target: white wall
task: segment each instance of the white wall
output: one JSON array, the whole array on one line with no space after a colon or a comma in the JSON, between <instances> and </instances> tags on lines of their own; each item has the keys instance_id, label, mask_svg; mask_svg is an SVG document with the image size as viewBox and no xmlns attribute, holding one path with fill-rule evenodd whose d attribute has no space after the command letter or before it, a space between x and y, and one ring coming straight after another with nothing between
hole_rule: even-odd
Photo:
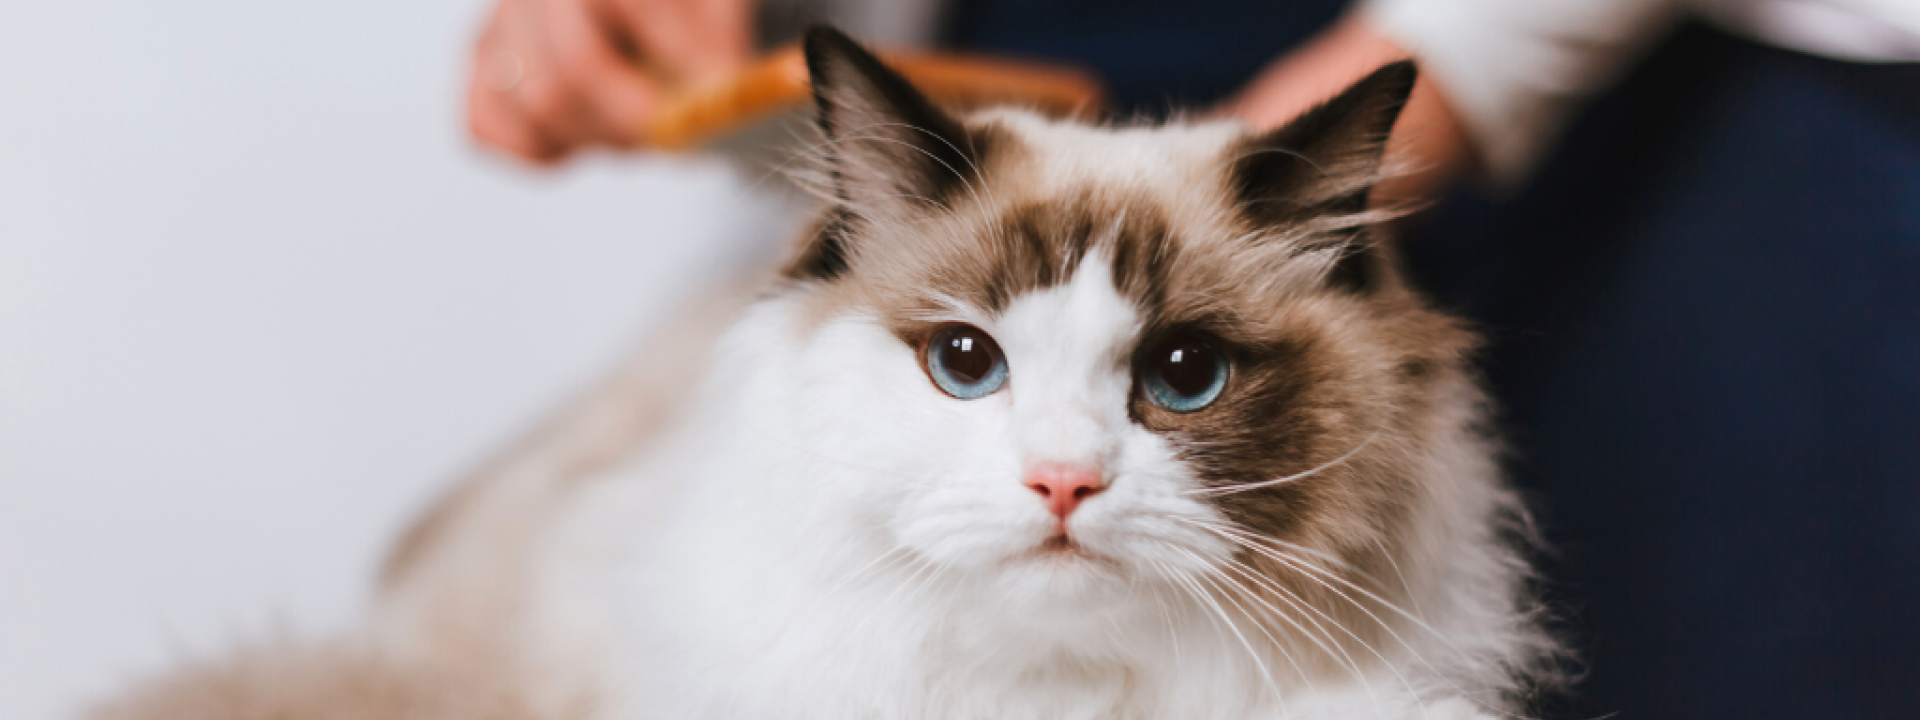
<instances>
[{"instance_id":1,"label":"white wall","mask_svg":"<svg viewBox=\"0 0 1920 720\"><path fill-rule=\"evenodd\" d=\"M482 10L477 0L65 0L11 3L0 19L0 719L55 718L167 660L286 629L312 634L341 626L357 611L382 546L440 484L602 369L675 299L744 257L764 257L785 224L718 162L593 160L556 174L524 173L468 147L457 110L467 44Z\"/></svg>"}]
</instances>

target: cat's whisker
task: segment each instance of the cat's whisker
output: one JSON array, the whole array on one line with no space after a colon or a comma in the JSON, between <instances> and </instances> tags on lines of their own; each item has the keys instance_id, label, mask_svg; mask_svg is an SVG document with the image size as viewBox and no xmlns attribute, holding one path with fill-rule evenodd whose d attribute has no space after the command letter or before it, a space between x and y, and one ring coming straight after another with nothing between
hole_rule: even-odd
<instances>
[{"instance_id":1,"label":"cat's whisker","mask_svg":"<svg viewBox=\"0 0 1920 720\"><path fill-rule=\"evenodd\" d=\"M1411 693L1415 693L1414 686L1365 641L1311 605L1296 601L1292 592L1253 570L1238 560L1229 559L1226 567L1260 586L1280 593L1277 597L1301 614L1320 634L1308 629L1292 616L1275 606L1243 584L1221 573L1221 579L1232 583L1233 587L1252 601L1258 603L1270 617L1276 617L1297 631L1328 657L1338 660L1367 695L1376 718L1384 718L1382 706L1371 680L1328 630L1302 609L1318 614L1367 649L1391 671ZM1281 642L1269 635L1270 640L1281 646ZM1196 562L1201 562L1199 558L1187 553Z\"/></svg>"},{"instance_id":2,"label":"cat's whisker","mask_svg":"<svg viewBox=\"0 0 1920 720\"><path fill-rule=\"evenodd\" d=\"M847 590L864 574L873 573L877 576L879 571L896 567L905 562L913 562L910 550L901 546L897 546L878 556L844 578L825 592L815 595L805 608L795 614L800 617L813 617L823 605L838 600L841 593Z\"/></svg>"},{"instance_id":3,"label":"cat's whisker","mask_svg":"<svg viewBox=\"0 0 1920 720\"><path fill-rule=\"evenodd\" d=\"M1343 667L1367 688L1368 694L1372 696L1372 689L1358 665L1331 632L1300 607L1281 595L1274 595L1300 615L1299 619L1270 602L1265 595L1254 591L1261 588L1271 592L1279 589L1268 579L1255 572L1243 562L1237 559L1230 558L1221 567L1223 573L1229 571L1246 580L1250 585L1236 581L1235 585L1242 585L1249 597L1273 616L1285 623L1308 641L1323 654L1340 662ZM1311 630L1300 623L1302 619L1312 626ZM1377 697L1374 701L1377 708Z\"/></svg>"},{"instance_id":4,"label":"cat's whisker","mask_svg":"<svg viewBox=\"0 0 1920 720\"><path fill-rule=\"evenodd\" d=\"M1288 476L1257 482L1218 486L1188 490L1187 494L1210 497L1214 497L1271 487L1299 480L1340 465L1348 461L1370 445L1381 435L1382 429L1377 429L1361 443L1340 456L1308 470Z\"/></svg>"},{"instance_id":5,"label":"cat's whisker","mask_svg":"<svg viewBox=\"0 0 1920 720\"><path fill-rule=\"evenodd\" d=\"M851 573L845 578L828 589L824 595L828 597L836 596L863 575L879 566L883 562L898 558L909 551L903 546L896 546L866 563Z\"/></svg>"},{"instance_id":6,"label":"cat's whisker","mask_svg":"<svg viewBox=\"0 0 1920 720\"><path fill-rule=\"evenodd\" d=\"M1281 704L1281 716L1292 719L1292 710L1286 702L1286 697L1271 670L1267 670L1267 664L1260 659L1260 652L1240 634L1240 628L1219 604L1214 602L1188 572L1162 564L1162 571L1187 592L1188 597L1192 597L1213 624L1213 630L1225 630L1239 641L1242 648L1260 671L1261 678L1277 702Z\"/></svg>"},{"instance_id":7,"label":"cat's whisker","mask_svg":"<svg viewBox=\"0 0 1920 720\"><path fill-rule=\"evenodd\" d=\"M1536 720L1502 710L1500 704L1481 697L1453 682L1448 674L1437 667L1388 623L1363 604L1327 581L1331 580L1348 588L1411 622L1416 629L1422 630L1445 646L1463 660L1471 662L1472 656L1459 647L1447 636L1426 622L1393 603L1337 574L1270 548L1235 539L1237 543L1291 569L1337 596L1365 615L1391 637L1438 680L1465 698L1489 710L1517 720ZM1272 541L1272 539L1255 536L1257 540Z\"/></svg>"},{"instance_id":8,"label":"cat's whisker","mask_svg":"<svg viewBox=\"0 0 1920 720\"><path fill-rule=\"evenodd\" d=\"M1221 535L1230 541L1250 540L1277 545L1284 549L1295 551L1325 562L1381 586L1384 590L1385 585L1362 569L1349 562L1320 551L1262 535L1229 522L1224 523L1181 517L1174 517L1175 521L1199 527Z\"/></svg>"},{"instance_id":9,"label":"cat's whisker","mask_svg":"<svg viewBox=\"0 0 1920 720\"><path fill-rule=\"evenodd\" d=\"M1241 545L1288 567L1295 569L1296 573L1306 576L1311 581L1334 593L1368 616L1406 650L1411 655L1428 669L1435 677L1448 684L1453 685L1450 680L1446 680L1446 675L1425 659L1414 646L1403 638L1381 619L1359 603L1316 577L1305 572L1293 561L1269 550L1240 541ZM1343 625L1329 617L1327 619L1352 637L1377 658L1381 660L1383 665L1389 668L1412 693L1418 694L1411 682L1392 665L1377 649L1353 633ZM1300 599L1301 603L1307 607L1312 608L1312 604ZM1454 689L1466 693L1455 685ZM1423 717L1426 711L1422 706ZM1288 595L1292 595L1291 591L1286 591ZM1429 627L1429 632L1435 632Z\"/></svg>"},{"instance_id":10,"label":"cat's whisker","mask_svg":"<svg viewBox=\"0 0 1920 720\"><path fill-rule=\"evenodd\" d=\"M986 191L989 200L992 200L991 188L984 182L984 171L973 161L973 148L969 147L967 151L963 151L951 141L941 134L917 125L907 124L875 123L865 126L869 128L895 125L908 128L939 141L955 152L967 165L972 175L983 179L982 189ZM970 192L973 192L973 187L967 176L943 162L942 165L947 167L961 182L966 184ZM966 139L971 145L971 136ZM976 203L980 200L976 193ZM998 206L996 201L992 206Z\"/></svg>"},{"instance_id":11,"label":"cat's whisker","mask_svg":"<svg viewBox=\"0 0 1920 720\"><path fill-rule=\"evenodd\" d=\"M829 140L808 148L809 152L820 152L819 158L813 160L817 164L829 164L833 162L826 153L828 148L856 141L869 141L901 145L927 156L952 172L974 195L976 202L980 202L978 194L969 180L936 156L917 146L897 139L878 135L861 135L853 134ZM818 182L801 180L797 175L791 175L808 192L850 214L855 215L872 227L886 227L877 218L862 212L852 200L837 194L835 182L830 179ZM940 209L960 225L966 221L951 206L917 194L866 195L861 199L913 199ZM884 123L875 123L850 131L857 132L896 125ZM958 243L963 241L955 234L951 239ZM947 227L948 234L953 235L955 231L952 227ZM912 128L921 132L927 132L919 128Z\"/></svg>"},{"instance_id":12,"label":"cat's whisker","mask_svg":"<svg viewBox=\"0 0 1920 720\"><path fill-rule=\"evenodd\" d=\"M1317 697L1321 695L1305 668L1298 662L1287 648L1285 643L1274 637L1264 624L1257 621L1250 612L1233 597L1234 593L1229 592L1213 580L1216 576L1230 587L1251 599L1251 593L1242 585L1224 574L1189 551L1176 547L1174 549L1188 556L1197 566L1206 569L1198 577L1220 592L1221 596L1235 607L1243 617L1247 617L1268 641L1275 650L1279 651L1300 676L1311 694Z\"/></svg>"},{"instance_id":13,"label":"cat's whisker","mask_svg":"<svg viewBox=\"0 0 1920 720\"><path fill-rule=\"evenodd\" d=\"M1259 551L1278 562L1284 563L1313 577L1323 577L1331 579L1357 592L1423 628L1442 641L1449 642L1445 635L1432 628L1422 619L1377 594L1326 568L1318 566L1270 547L1262 547L1253 543L1263 543L1285 549L1306 550L1294 544L1248 532L1243 531L1241 536L1253 542L1242 542L1243 546ZM1384 588L1384 583L1370 576L1361 575L1366 579ZM1455 648L1464 657L1466 653Z\"/></svg>"},{"instance_id":14,"label":"cat's whisker","mask_svg":"<svg viewBox=\"0 0 1920 720\"><path fill-rule=\"evenodd\" d=\"M825 150L839 143L838 139L821 136L816 126L790 127L788 134L792 149L783 160L765 168L764 174L748 187L752 190L774 176L783 176L804 193L826 203L838 202L831 175L825 168L831 163Z\"/></svg>"},{"instance_id":15,"label":"cat's whisker","mask_svg":"<svg viewBox=\"0 0 1920 720\"><path fill-rule=\"evenodd\" d=\"M1159 593L1153 593L1152 596L1160 611L1161 617L1168 633L1169 641L1172 646L1176 666L1184 664L1181 644L1179 640L1179 633L1175 626L1171 608L1166 603Z\"/></svg>"},{"instance_id":16,"label":"cat's whisker","mask_svg":"<svg viewBox=\"0 0 1920 720\"><path fill-rule=\"evenodd\" d=\"M922 596L939 580L949 574L951 566L929 564L934 570L929 574L903 598L900 604L910 606Z\"/></svg>"},{"instance_id":17,"label":"cat's whisker","mask_svg":"<svg viewBox=\"0 0 1920 720\"><path fill-rule=\"evenodd\" d=\"M1291 590L1237 559L1230 559L1230 567L1254 583L1275 593L1275 597L1293 609L1323 635L1349 670L1358 680L1367 693L1378 717L1381 711L1379 700L1373 689L1371 680L1361 669L1358 663L1327 627L1315 619L1316 615L1364 648L1401 682L1410 694L1418 694L1412 683L1369 643L1336 620L1298 596ZM1303 630L1300 631L1327 652L1327 646L1320 643L1316 636Z\"/></svg>"},{"instance_id":18,"label":"cat's whisker","mask_svg":"<svg viewBox=\"0 0 1920 720\"><path fill-rule=\"evenodd\" d=\"M903 579L879 602L869 607L864 615L843 637L843 642L855 639L872 622L883 615L882 610L889 608L904 590L915 583L923 573L930 571L937 575L941 569L933 563L923 559L910 557L913 563L913 571Z\"/></svg>"},{"instance_id":19,"label":"cat's whisker","mask_svg":"<svg viewBox=\"0 0 1920 720\"><path fill-rule=\"evenodd\" d=\"M1325 560L1370 582L1384 586L1380 581L1353 565L1315 550L1258 534L1248 530L1230 525L1185 519L1180 520L1211 531L1241 547L1254 551L1301 572L1313 571L1308 577L1315 580L1319 574L1339 579L1344 583L1351 584L1348 580L1331 571L1300 558L1285 554L1283 550L1291 550L1307 553ZM1381 603L1391 605L1388 601L1369 592L1370 597Z\"/></svg>"},{"instance_id":20,"label":"cat's whisker","mask_svg":"<svg viewBox=\"0 0 1920 720\"><path fill-rule=\"evenodd\" d=\"M986 204L968 176L935 154L913 143L893 138L875 135L843 136L843 140L857 139L891 143L904 146L927 157L944 168L963 184L974 197L976 203ZM861 133L891 127L908 129L939 141L951 149L964 160L975 175L979 175L979 169L969 157L968 153L962 151L939 133L912 124L877 122L850 129L849 133Z\"/></svg>"},{"instance_id":21,"label":"cat's whisker","mask_svg":"<svg viewBox=\"0 0 1920 720\"><path fill-rule=\"evenodd\" d=\"M1338 595L1365 613L1384 629L1393 634L1391 626L1375 616L1360 603L1320 579L1324 576L1352 588L1385 607L1391 609L1417 623L1437 638L1447 643L1447 638L1420 620L1391 602L1355 584L1335 572L1259 543L1286 543L1243 531L1237 535L1214 526L1215 531L1244 548L1260 554L1295 571ZM1401 639L1402 644L1411 650L1413 646ZM1363 575L1366 579L1378 583L1376 579Z\"/></svg>"},{"instance_id":22,"label":"cat's whisker","mask_svg":"<svg viewBox=\"0 0 1920 720\"><path fill-rule=\"evenodd\" d=\"M846 200L835 193L831 172L820 169L831 165L833 160L829 150L852 141L871 140L900 143L925 153L923 149L900 140L874 135L856 134L888 127L903 127L939 141L951 148L965 161L974 175L984 179L986 174L972 160L972 153L963 152L939 134L920 126L902 123L875 122L849 129L845 135L823 139L816 127L793 128L789 133L792 144L797 145L782 162L766 169L747 189L752 190L772 177L782 174L803 191L829 204L839 204ZM942 162L944 166L972 191L968 176ZM989 189L987 198L993 198Z\"/></svg>"},{"instance_id":23,"label":"cat's whisker","mask_svg":"<svg viewBox=\"0 0 1920 720\"><path fill-rule=\"evenodd\" d=\"M1199 584L1190 574L1181 572L1163 564L1163 572L1169 572L1171 578L1184 587L1195 600L1203 603L1234 637L1245 650L1276 699L1281 705L1284 717L1291 718L1291 713L1284 693L1279 689L1275 675L1261 658L1260 654L1248 640L1231 617Z\"/></svg>"},{"instance_id":24,"label":"cat's whisker","mask_svg":"<svg viewBox=\"0 0 1920 720\"><path fill-rule=\"evenodd\" d=\"M1406 596L1413 607L1413 611L1424 620L1428 615L1421 606L1417 597L1395 558L1393 553L1390 553L1378 537L1373 537L1371 541L1375 548L1388 563L1400 585L1402 595Z\"/></svg>"},{"instance_id":25,"label":"cat's whisker","mask_svg":"<svg viewBox=\"0 0 1920 720\"><path fill-rule=\"evenodd\" d=\"M1303 570L1301 574L1333 593L1369 617L1403 647L1410 656L1427 668L1434 678L1460 695L1488 710L1519 720L1538 720L1501 710L1500 705L1454 683L1448 674L1436 667L1419 650L1363 604L1324 581ZM1326 576L1363 594L1383 606L1409 619L1418 628L1424 630L1466 661L1472 659L1445 635L1391 603L1330 572ZM1287 560L1275 554L1267 554L1278 562L1286 564Z\"/></svg>"},{"instance_id":26,"label":"cat's whisker","mask_svg":"<svg viewBox=\"0 0 1920 720\"><path fill-rule=\"evenodd\" d=\"M953 208L945 203L918 194L904 193L898 194L889 194L873 195L872 197L879 199L914 200L939 209L951 215L956 214Z\"/></svg>"},{"instance_id":27,"label":"cat's whisker","mask_svg":"<svg viewBox=\"0 0 1920 720\"><path fill-rule=\"evenodd\" d=\"M1322 175L1317 194L1322 197L1337 197L1366 191L1383 179L1395 174L1398 169L1383 163L1373 171L1362 173L1347 172L1335 174L1300 152L1275 145L1256 148L1223 158L1215 167L1217 171L1263 154L1277 154L1290 156L1305 162ZM1333 217L1360 216L1369 218L1369 225L1404 215L1416 208L1377 208ZM1257 203L1283 203L1304 207L1312 204L1292 197L1256 198L1236 205L1236 210ZM1373 219L1377 215L1386 217Z\"/></svg>"},{"instance_id":28,"label":"cat's whisker","mask_svg":"<svg viewBox=\"0 0 1920 720\"><path fill-rule=\"evenodd\" d=\"M871 199L913 200L936 209L957 220L963 219L951 205L921 195L910 193L868 195L865 199ZM841 211L860 219L873 229L886 230L890 225L881 219L862 211L859 206L846 201L838 205ZM951 241L957 244L965 242L950 225L942 225Z\"/></svg>"},{"instance_id":29,"label":"cat's whisker","mask_svg":"<svg viewBox=\"0 0 1920 720\"><path fill-rule=\"evenodd\" d=\"M1216 172L1223 170L1229 166L1236 165L1250 158L1264 154L1280 154L1290 156L1305 162L1324 176L1330 175L1329 171L1301 152L1277 146L1268 145L1250 149L1227 157L1215 165Z\"/></svg>"}]
</instances>

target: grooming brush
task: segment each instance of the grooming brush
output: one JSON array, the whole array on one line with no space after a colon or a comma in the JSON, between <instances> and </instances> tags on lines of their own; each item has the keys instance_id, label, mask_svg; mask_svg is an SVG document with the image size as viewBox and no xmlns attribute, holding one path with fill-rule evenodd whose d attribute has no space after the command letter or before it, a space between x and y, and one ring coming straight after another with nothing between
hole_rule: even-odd
<instances>
[{"instance_id":1,"label":"grooming brush","mask_svg":"<svg viewBox=\"0 0 1920 720\"><path fill-rule=\"evenodd\" d=\"M738 147L740 137L764 137L764 128L791 120L811 103L807 68L800 48L789 45L770 54L735 75L713 83L683 90L664 99L646 127L646 138L653 147L678 151L720 146ZM950 54L899 51L879 53L883 59L939 104L955 109L1001 104L1017 105L1055 116L1082 116L1100 111L1102 100L1100 85L1091 74L1072 68L1019 61Z\"/></svg>"}]
</instances>

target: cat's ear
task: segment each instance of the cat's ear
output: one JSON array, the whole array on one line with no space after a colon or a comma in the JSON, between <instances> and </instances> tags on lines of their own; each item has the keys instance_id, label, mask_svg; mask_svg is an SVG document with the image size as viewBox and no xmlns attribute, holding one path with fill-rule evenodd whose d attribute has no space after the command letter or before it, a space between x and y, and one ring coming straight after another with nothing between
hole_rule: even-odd
<instances>
[{"instance_id":1,"label":"cat's ear","mask_svg":"<svg viewBox=\"0 0 1920 720\"><path fill-rule=\"evenodd\" d=\"M958 121L930 101L908 81L846 35L830 27L816 26L806 33L803 46L823 144L823 154L842 218L858 217L878 221L907 214L934 211L947 203L955 191L968 187L977 163L976 142ZM830 265L845 262L845 247L823 248ZM845 267L822 267L817 274L829 277Z\"/></svg>"},{"instance_id":2,"label":"cat's ear","mask_svg":"<svg viewBox=\"0 0 1920 720\"><path fill-rule=\"evenodd\" d=\"M1401 60L1379 68L1332 99L1309 110L1286 125L1255 138L1238 149L1232 179L1239 204L1251 221L1260 226L1277 226L1358 213L1366 210L1368 197L1380 173L1386 141L1416 83L1417 71L1412 61ZM1365 245L1356 246L1331 276L1337 283L1362 287L1369 285L1380 261Z\"/></svg>"},{"instance_id":3,"label":"cat's ear","mask_svg":"<svg viewBox=\"0 0 1920 720\"><path fill-rule=\"evenodd\" d=\"M1381 67L1334 98L1311 109L1284 126L1257 137L1239 149L1233 177L1240 200L1257 221L1279 223L1338 213L1362 211L1379 169L1387 137L1414 87L1417 73L1413 62L1403 60Z\"/></svg>"}]
</instances>

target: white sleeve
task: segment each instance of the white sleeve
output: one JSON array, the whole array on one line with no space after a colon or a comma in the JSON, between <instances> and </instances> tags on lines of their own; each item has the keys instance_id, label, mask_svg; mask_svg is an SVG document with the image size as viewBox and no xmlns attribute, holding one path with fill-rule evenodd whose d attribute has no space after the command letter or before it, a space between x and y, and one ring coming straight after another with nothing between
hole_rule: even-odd
<instances>
[{"instance_id":1,"label":"white sleeve","mask_svg":"<svg viewBox=\"0 0 1920 720\"><path fill-rule=\"evenodd\" d=\"M1492 182L1508 185L1524 177L1581 100L1611 80L1680 18L1681 8L1672 0L1363 0L1363 11L1376 30L1412 52L1464 125Z\"/></svg>"}]
</instances>

